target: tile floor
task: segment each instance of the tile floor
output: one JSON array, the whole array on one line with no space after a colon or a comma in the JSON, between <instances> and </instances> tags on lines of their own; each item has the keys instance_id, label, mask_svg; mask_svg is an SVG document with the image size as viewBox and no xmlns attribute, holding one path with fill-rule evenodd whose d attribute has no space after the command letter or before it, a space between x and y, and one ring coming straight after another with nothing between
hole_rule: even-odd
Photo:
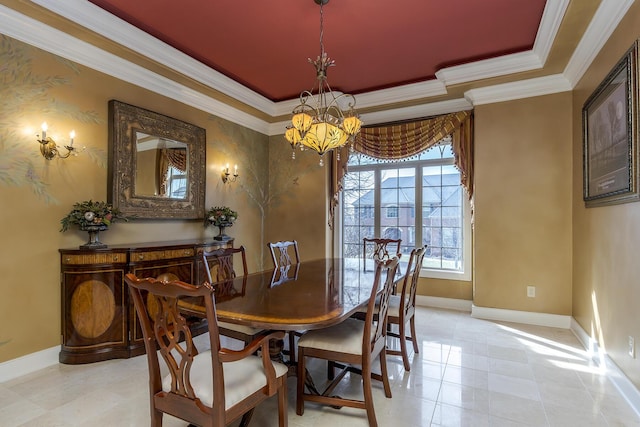
<instances>
[{"instance_id":1,"label":"tile floor","mask_svg":"<svg viewBox=\"0 0 640 427\"><path fill-rule=\"evenodd\" d=\"M452 426L640 426L640 419L619 395L616 388L590 360L570 330L514 324L504 324L471 318L468 313L430 308L419 308L417 315L420 352L412 355L412 372L405 372L399 357L388 357L393 398L385 398L380 384L375 384L374 397L379 425L399 427ZM112 427L149 426L146 359L142 356L126 360L116 360L86 365L58 365L0 384L0 427L24 426L63 427L71 426ZM307 403L303 417L295 415L295 378L289 378L289 426L368 426L364 411L346 408L336 410ZM271 398L256 410L251 425L255 427L277 426L276 402ZM335 393L345 396L361 396L359 376L346 377ZM170 427L187 426L185 422L165 415L164 425ZM317 383L325 371L324 365L319 363L310 367Z\"/></svg>"}]
</instances>

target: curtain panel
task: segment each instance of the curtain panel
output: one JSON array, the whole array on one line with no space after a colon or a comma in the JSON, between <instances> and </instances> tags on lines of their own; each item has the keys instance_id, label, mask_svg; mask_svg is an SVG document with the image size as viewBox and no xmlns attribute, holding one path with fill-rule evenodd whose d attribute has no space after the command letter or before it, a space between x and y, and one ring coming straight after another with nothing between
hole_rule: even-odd
<instances>
[{"instance_id":1,"label":"curtain panel","mask_svg":"<svg viewBox=\"0 0 640 427\"><path fill-rule=\"evenodd\" d=\"M176 149L164 149L158 150L157 161L158 166L157 170L158 172L156 180L157 180L157 188L159 188L159 194L163 196L168 196L168 178L169 168L173 167L181 172L185 173L187 169L187 150L181 148Z\"/></svg>"},{"instance_id":2,"label":"curtain panel","mask_svg":"<svg viewBox=\"0 0 640 427\"><path fill-rule=\"evenodd\" d=\"M356 137L352 145L354 152L363 154L373 158L390 161L407 160L418 155L423 151L435 145L446 136L451 136L454 155L454 162L461 175L461 184L465 189L471 201L473 194L473 111L461 111L416 121L372 127L364 127ZM342 189L343 178L346 173L347 165L349 158L349 149L341 148L338 154L336 149L332 154L331 189L332 198L330 202L329 225L333 229L334 212L339 200L339 194Z\"/></svg>"}]
</instances>

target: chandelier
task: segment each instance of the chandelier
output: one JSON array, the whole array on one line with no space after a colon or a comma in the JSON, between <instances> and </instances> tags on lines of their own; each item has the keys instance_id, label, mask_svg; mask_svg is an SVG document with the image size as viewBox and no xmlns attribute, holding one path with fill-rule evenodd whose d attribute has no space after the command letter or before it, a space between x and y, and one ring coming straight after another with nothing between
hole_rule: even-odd
<instances>
[{"instance_id":1,"label":"chandelier","mask_svg":"<svg viewBox=\"0 0 640 427\"><path fill-rule=\"evenodd\" d=\"M295 149L298 145L302 151L306 147L317 152L320 156L320 165L323 166L323 156L326 152L343 147L359 132L362 124L355 110L356 99L351 94L334 94L327 81L327 69L335 65L335 61L329 58L324 49L323 40L323 6L330 0L314 0L320 7L320 54L315 61L308 59L310 63L315 66L317 78L317 95L313 96L313 91L303 91L300 95L300 104L295 107L292 113L291 125L287 126L285 137L293 149L292 156L295 160ZM343 111L340 104L345 105L347 111Z\"/></svg>"}]
</instances>

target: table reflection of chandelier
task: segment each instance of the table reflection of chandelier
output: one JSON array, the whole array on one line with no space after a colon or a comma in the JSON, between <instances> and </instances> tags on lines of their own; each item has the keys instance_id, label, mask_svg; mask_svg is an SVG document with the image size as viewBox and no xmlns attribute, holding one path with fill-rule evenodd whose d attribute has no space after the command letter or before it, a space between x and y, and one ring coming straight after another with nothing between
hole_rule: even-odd
<instances>
[{"instance_id":1,"label":"table reflection of chandelier","mask_svg":"<svg viewBox=\"0 0 640 427\"><path fill-rule=\"evenodd\" d=\"M291 158L295 158L295 149L298 145L302 151L305 147L315 150L320 156L320 165L323 165L323 155L327 152L345 146L360 130L362 123L355 110L356 99L351 94L340 94L336 96L331 89L327 80L327 69L335 65L335 61L329 58L324 49L323 40L323 6L330 0L314 0L320 7L320 54L315 61L308 59L316 68L318 85L317 95L313 95L312 91L303 91L300 96L300 104L294 108L290 126L288 126L285 135L294 150ZM344 106L347 111L345 112L340 104Z\"/></svg>"}]
</instances>

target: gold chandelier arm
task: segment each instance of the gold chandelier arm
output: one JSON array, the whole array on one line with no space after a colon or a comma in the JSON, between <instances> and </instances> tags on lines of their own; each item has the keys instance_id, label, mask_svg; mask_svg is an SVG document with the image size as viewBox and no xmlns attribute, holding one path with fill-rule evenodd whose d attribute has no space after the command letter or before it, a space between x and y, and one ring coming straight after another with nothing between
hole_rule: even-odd
<instances>
[{"instance_id":1,"label":"gold chandelier arm","mask_svg":"<svg viewBox=\"0 0 640 427\"><path fill-rule=\"evenodd\" d=\"M355 110L356 101L354 96L342 93L338 96L332 91L327 79L327 69L335 65L335 61L330 58L324 49L323 38L324 33L323 24L324 13L323 6L329 0L314 0L320 7L320 54L315 61L308 59L314 66L316 70L317 87L317 95L314 96L312 91L303 91L300 95L300 104L294 108L291 123L285 133L285 137L294 150L299 145L301 149L307 147L317 152L321 157L319 165L323 164L322 157L326 152L340 148L346 145L360 130L362 123ZM342 99L347 100L347 112L342 110L340 103ZM314 106L308 104L310 99L315 99Z\"/></svg>"}]
</instances>

